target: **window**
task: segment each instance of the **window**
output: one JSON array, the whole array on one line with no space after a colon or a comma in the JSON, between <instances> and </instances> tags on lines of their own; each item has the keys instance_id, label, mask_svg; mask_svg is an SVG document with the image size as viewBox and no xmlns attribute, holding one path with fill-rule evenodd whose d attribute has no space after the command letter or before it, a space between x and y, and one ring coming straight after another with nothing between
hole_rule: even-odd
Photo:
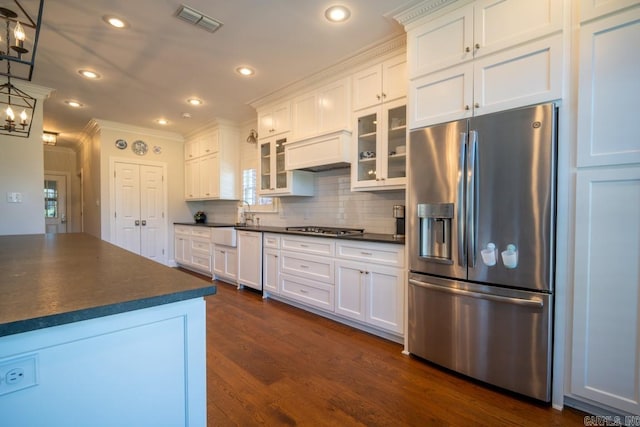
<instances>
[{"instance_id":1,"label":"window","mask_svg":"<svg viewBox=\"0 0 640 427\"><path fill-rule=\"evenodd\" d=\"M58 197L57 182L54 180L45 180L44 185L45 218L58 218Z\"/></svg>"},{"instance_id":2,"label":"window","mask_svg":"<svg viewBox=\"0 0 640 427\"><path fill-rule=\"evenodd\" d=\"M254 168L242 170L242 199L250 205L250 210L253 212L277 212L277 199L270 197L259 197L257 191L257 170Z\"/></svg>"}]
</instances>

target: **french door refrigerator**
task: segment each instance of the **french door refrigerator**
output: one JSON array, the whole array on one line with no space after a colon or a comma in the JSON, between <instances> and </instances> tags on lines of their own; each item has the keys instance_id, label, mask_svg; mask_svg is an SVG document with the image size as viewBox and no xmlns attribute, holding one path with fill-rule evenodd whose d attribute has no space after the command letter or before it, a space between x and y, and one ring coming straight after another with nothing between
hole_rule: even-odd
<instances>
[{"instance_id":1,"label":"french door refrigerator","mask_svg":"<svg viewBox=\"0 0 640 427\"><path fill-rule=\"evenodd\" d=\"M437 125L412 131L409 144L408 226L409 280L408 351L412 354L479 380L544 401L550 402L555 229L556 147L557 110L553 104L544 104Z\"/></svg>"}]
</instances>

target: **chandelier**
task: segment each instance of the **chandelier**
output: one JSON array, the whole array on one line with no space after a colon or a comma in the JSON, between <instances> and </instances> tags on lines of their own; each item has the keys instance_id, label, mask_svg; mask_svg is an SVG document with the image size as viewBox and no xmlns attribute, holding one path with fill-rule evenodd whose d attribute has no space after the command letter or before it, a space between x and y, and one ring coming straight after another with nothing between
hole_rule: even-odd
<instances>
[{"instance_id":1,"label":"chandelier","mask_svg":"<svg viewBox=\"0 0 640 427\"><path fill-rule=\"evenodd\" d=\"M5 84L0 85L0 134L28 138L30 134L32 120L36 105L36 99L32 97L12 84L11 79L15 78L30 81L32 77L36 50L41 23L43 0L37 0L38 5L33 5L34 1L28 2L32 7L37 8L37 19L32 18L33 11L28 11L19 0L12 0L16 7L14 11L0 5L0 24L4 19L6 31L4 36L0 33L0 68L5 68L6 72L0 70L0 75L6 76L7 80ZM6 62L6 67L2 67L2 61Z\"/></svg>"}]
</instances>

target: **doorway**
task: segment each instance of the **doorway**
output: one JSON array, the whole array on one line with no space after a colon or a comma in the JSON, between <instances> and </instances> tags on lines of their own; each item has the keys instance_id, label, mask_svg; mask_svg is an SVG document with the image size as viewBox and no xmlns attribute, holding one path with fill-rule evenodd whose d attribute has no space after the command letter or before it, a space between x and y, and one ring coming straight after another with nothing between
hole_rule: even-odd
<instances>
[{"instance_id":1,"label":"doorway","mask_svg":"<svg viewBox=\"0 0 640 427\"><path fill-rule=\"evenodd\" d=\"M67 233L67 186L68 178L66 174L62 174L46 173L44 177L44 203L45 233Z\"/></svg>"},{"instance_id":2,"label":"doorway","mask_svg":"<svg viewBox=\"0 0 640 427\"><path fill-rule=\"evenodd\" d=\"M165 263L167 226L166 221L166 185L164 179L166 172L166 165L148 162L113 161L111 165L113 172L112 191L111 242L123 248L161 263Z\"/></svg>"}]
</instances>

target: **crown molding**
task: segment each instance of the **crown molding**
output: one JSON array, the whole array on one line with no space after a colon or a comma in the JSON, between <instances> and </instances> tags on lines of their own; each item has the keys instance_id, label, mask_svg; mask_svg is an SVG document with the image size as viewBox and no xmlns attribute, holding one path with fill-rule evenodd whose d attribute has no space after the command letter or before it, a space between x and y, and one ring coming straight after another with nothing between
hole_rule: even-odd
<instances>
[{"instance_id":1,"label":"crown molding","mask_svg":"<svg viewBox=\"0 0 640 427\"><path fill-rule=\"evenodd\" d=\"M392 38L372 46L367 47L335 64L315 73L293 82L266 95L248 102L248 105L256 109L266 105L285 100L306 89L311 89L319 86L323 83L345 77L353 73L354 69L363 65L376 61L380 61L388 57L406 53L406 34L403 33Z\"/></svg>"},{"instance_id":2,"label":"crown molding","mask_svg":"<svg viewBox=\"0 0 640 427\"><path fill-rule=\"evenodd\" d=\"M411 26L411 24L425 16L429 15L441 9L457 2L459 0L421 0L423 1L416 2L403 9L392 17L406 28Z\"/></svg>"},{"instance_id":3,"label":"crown molding","mask_svg":"<svg viewBox=\"0 0 640 427\"><path fill-rule=\"evenodd\" d=\"M93 118L85 128L85 130L90 134L94 134L103 129L120 131L134 133L142 135L171 140L178 142L183 142L184 140L182 135L174 132L164 131L141 127L106 120Z\"/></svg>"}]
</instances>

